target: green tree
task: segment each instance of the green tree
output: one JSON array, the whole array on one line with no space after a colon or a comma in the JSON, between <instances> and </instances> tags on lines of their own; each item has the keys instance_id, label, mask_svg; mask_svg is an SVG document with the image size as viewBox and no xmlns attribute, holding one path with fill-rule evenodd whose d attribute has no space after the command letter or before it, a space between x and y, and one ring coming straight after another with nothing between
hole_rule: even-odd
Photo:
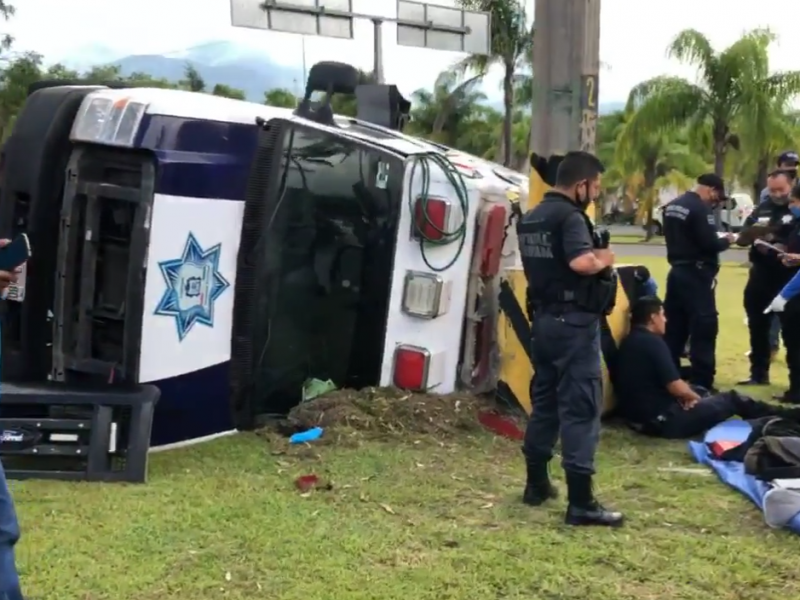
<instances>
[{"instance_id":1,"label":"green tree","mask_svg":"<svg viewBox=\"0 0 800 600\"><path fill-rule=\"evenodd\" d=\"M632 90L629 101L635 109L628 126L630 136L646 138L651 135L688 126L694 135L705 130L708 134L715 173L724 176L726 157L729 150L739 148L739 138L734 128L763 108L763 100L777 97L792 98L800 91L800 71L769 74L767 49L774 37L769 31L760 29L749 32L727 48L719 52L714 50L708 38L698 31L690 29L679 33L669 47L668 53L679 60L697 67L699 77L696 83L679 78L662 76L643 82Z\"/></svg>"},{"instance_id":2,"label":"green tree","mask_svg":"<svg viewBox=\"0 0 800 600\"><path fill-rule=\"evenodd\" d=\"M477 79L473 78L467 82L459 82L456 74L448 70L439 75L432 91L421 89L412 93L412 119L409 132L429 137L435 141L453 147L468 128L468 123L473 125L478 112L479 103L486 100L486 96L477 89Z\"/></svg>"},{"instance_id":3,"label":"green tree","mask_svg":"<svg viewBox=\"0 0 800 600\"><path fill-rule=\"evenodd\" d=\"M647 239L657 232L654 226L653 214L661 189L668 187L678 188L682 191L689 188L694 178L708 168L703 159L691 150L686 135L681 132L654 131L647 135L632 135L629 120L622 127L617 139L613 163L619 171L628 185L634 188L642 201L639 206L640 217L646 225Z\"/></svg>"},{"instance_id":4,"label":"green tree","mask_svg":"<svg viewBox=\"0 0 800 600\"><path fill-rule=\"evenodd\" d=\"M472 55L462 60L454 66L455 72L462 74L473 73L482 79L493 65L500 65L503 70L503 92L504 118L502 130L502 148L503 164L510 167L513 161L512 140L512 131L514 116L514 90L515 76L525 64L530 64L532 51L533 31L529 25L524 6L516 0L457 0L465 9L491 12L491 47L489 55Z\"/></svg>"},{"instance_id":5,"label":"green tree","mask_svg":"<svg viewBox=\"0 0 800 600\"><path fill-rule=\"evenodd\" d=\"M109 82L118 82L123 80L120 67L117 65L102 65L93 67L87 72L83 74L81 78L89 84L101 84Z\"/></svg>"},{"instance_id":6,"label":"green tree","mask_svg":"<svg viewBox=\"0 0 800 600\"><path fill-rule=\"evenodd\" d=\"M246 99L244 91L234 88L224 84L216 84L212 91L212 95L217 96L233 99L240 100L244 100Z\"/></svg>"},{"instance_id":7,"label":"green tree","mask_svg":"<svg viewBox=\"0 0 800 600\"><path fill-rule=\"evenodd\" d=\"M42 78L41 67L42 57L35 53L24 53L11 61L0 73L0 139L5 139L11 131L15 117L26 100L28 87Z\"/></svg>"},{"instance_id":8,"label":"green tree","mask_svg":"<svg viewBox=\"0 0 800 600\"><path fill-rule=\"evenodd\" d=\"M78 72L72 69L70 69L59 63L57 63L47 68L43 75L43 79L62 80L77 80L81 77Z\"/></svg>"},{"instance_id":9,"label":"green tree","mask_svg":"<svg viewBox=\"0 0 800 600\"><path fill-rule=\"evenodd\" d=\"M284 108L296 108L299 99L289 90L281 88L275 88L264 93L264 104L270 106Z\"/></svg>"},{"instance_id":10,"label":"green tree","mask_svg":"<svg viewBox=\"0 0 800 600\"><path fill-rule=\"evenodd\" d=\"M180 87L189 91L196 92L206 92L206 83L196 68L190 63L186 63L184 71L184 79L179 82Z\"/></svg>"},{"instance_id":11,"label":"green tree","mask_svg":"<svg viewBox=\"0 0 800 600\"><path fill-rule=\"evenodd\" d=\"M354 117L357 115L357 103L354 95L338 94L333 96L331 104L334 114L338 115ZM358 81L359 85L375 83L375 78L373 73L359 70Z\"/></svg>"}]
</instances>

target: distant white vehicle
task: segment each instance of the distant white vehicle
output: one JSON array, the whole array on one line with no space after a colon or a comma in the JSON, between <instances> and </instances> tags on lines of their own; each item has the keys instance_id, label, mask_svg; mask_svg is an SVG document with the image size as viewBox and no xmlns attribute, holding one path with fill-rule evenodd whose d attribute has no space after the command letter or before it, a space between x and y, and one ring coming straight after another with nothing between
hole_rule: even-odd
<instances>
[{"instance_id":1,"label":"distant white vehicle","mask_svg":"<svg viewBox=\"0 0 800 600\"><path fill-rule=\"evenodd\" d=\"M751 214L754 208L754 204L751 195L744 193L733 193L722 207L721 218L721 226L722 230L736 233L741 230L747 217ZM662 204L653 211L653 234L659 236L663 235L663 212L669 202Z\"/></svg>"}]
</instances>

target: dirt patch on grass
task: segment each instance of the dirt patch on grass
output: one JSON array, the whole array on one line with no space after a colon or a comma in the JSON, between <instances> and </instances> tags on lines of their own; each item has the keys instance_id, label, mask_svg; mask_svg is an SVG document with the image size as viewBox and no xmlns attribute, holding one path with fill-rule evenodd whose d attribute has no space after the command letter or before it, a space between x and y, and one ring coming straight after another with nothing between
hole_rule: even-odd
<instances>
[{"instance_id":1,"label":"dirt patch on grass","mask_svg":"<svg viewBox=\"0 0 800 600\"><path fill-rule=\"evenodd\" d=\"M383 434L425 434L442 435L481 431L483 428L478 419L479 413L492 409L492 400L463 392L441 395L413 393L392 388L368 388L359 391L351 390L338 390L298 405L288 415L288 424L299 429L321 427L325 429L346 428L359 431Z\"/></svg>"}]
</instances>

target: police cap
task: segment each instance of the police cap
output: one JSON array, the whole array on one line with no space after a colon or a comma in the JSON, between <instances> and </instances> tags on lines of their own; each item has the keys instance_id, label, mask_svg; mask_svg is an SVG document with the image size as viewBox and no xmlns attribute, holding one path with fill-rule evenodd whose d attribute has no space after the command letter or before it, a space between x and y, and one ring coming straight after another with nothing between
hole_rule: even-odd
<instances>
[{"instance_id":1,"label":"police cap","mask_svg":"<svg viewBox=\"0 0 800 600\"><path fill-rule=\"evenodd\" d=\"M797 152L792 150L784 152L778 157L777 164L779 165L786 164L790 166L796 166L800 165L800 157Z\"/></svg>"},{"instance_id":2,"label":"police cap","mask_svg":"<svg viewBox=\"0 0 800 600\"><path fill-rule=\"evenodd\" d=\"M699 176L696 181L700 185L708 187L716 191L719 195L721 199L725 198L725 188L724 179L713 173L707 173Z\"/></svg>"}]
</instances>

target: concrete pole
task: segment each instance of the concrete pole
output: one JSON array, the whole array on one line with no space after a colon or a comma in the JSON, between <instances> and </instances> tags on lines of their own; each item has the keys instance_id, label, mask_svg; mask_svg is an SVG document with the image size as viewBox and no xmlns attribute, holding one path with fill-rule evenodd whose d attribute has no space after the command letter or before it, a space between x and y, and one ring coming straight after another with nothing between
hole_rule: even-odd
<instances>
[{"instance_id":1,"label":"concrete pole","mask_svg":"<svg viewBox=\"0 0 800 600\"><path fill-rule=\"evenodd\" d=\"M582 150L594 152L598 102L600 19L601 0L535 0L534 70L534 103L530 150L542 156L565 153L570 150Z\"/></svg>"}]
</instances>

